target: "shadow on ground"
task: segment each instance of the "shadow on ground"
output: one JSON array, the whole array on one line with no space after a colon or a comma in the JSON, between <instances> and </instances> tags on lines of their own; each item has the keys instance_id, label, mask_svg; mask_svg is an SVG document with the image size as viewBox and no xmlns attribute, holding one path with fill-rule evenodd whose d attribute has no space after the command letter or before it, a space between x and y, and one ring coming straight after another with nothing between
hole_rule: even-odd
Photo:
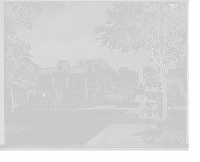
<instances>
[{"instance_id":1,"label":"shadow on ground","mask_svg":"<svg viewBox=\"0 0 200 162\"><path fill-rule=\"evenodd\" d=\"M91 120L87 121L85 121L86 123L95 122L99 122L107 124L107 123L111 123L115 121L117 119L122 115L125 113L123 112L117 112L119 113L114 113L106 114L91 116L87 117Z\"/></svg>"},{"instance_id":2,"label":"shadow on ground","mask_svg":"<svg viewBox=\"0 0 200 162\"><path fill-rule=\"evenodd\" d=\"M173 143L179 143L183 144L186 143L186 144L188 143L187 136L184 129L178 128L169 128L171 129L167 129L164 135L163 134L164 143L168 143L170 141Z\"/></svg>"},{"instance_id":3,"label":"shadow on ground","mask_svg":"<svg viewBox=\"0 0 200 162\"><path fill-rule=\"evenodd\" d=\"M5 125L4 127L5 131L5 135L6 134L17 132L26 131L32 131L30 130L38 125L22 125L12 124L10 125Z\"/></svg>"}]
</instances>

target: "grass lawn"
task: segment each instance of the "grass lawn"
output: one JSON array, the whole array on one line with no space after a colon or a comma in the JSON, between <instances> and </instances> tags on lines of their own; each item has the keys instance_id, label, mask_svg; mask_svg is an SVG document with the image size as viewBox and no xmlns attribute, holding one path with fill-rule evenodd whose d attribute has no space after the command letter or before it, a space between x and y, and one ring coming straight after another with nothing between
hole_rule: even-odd
<instances>
[{"instance_id":1,"label":"grass lawn","mask_svg":"<svg viewBox=\"0 0 200 162\"><path fill-rule=\"evenodd\" d=\"M168 144L169 143L173 141L178 134L183 133L187 136L186 125L187 124L186 120L185 111L183 110L168 110L169 117L168 118L171 123L172 123L174 124L169 124L163 136L164 143ZM158 127L159 129L161 125L161 121L160 120L156 120L156 123Z\"/></svg>"},{"instance_id":2,"label":"grass lawn","mask_svg":"<svg viewBox=\"0 0 200 162\"><path fill-rule=\"evenodd\" d=\"M90 140L115 121L127 111L125 110L79 110L72 113L68 110L50 110L48 111L19 112L9 113L5 113L5 146L3 147L14 148L23 147L28 148L33 147L51 147L55 148L66 147L82 147Z\"/></svg>"}]
</instances>

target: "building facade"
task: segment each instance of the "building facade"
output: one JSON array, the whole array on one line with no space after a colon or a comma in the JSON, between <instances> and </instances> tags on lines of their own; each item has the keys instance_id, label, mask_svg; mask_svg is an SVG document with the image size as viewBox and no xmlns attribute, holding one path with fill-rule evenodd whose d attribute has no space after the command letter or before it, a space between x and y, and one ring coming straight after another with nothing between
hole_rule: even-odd
<instances>
[{"instance_id":1,"label":"building facade","mask_svg":"<svg viewBox=\"0 0 200 162\"><path fill-rule=\"evenodd\" d=\"M69 94L69 99L72 101L76 99L77 96L80 99L88 99L92 97L93 95L98 99L104 98L103 97L103 93L100 91L95 93L95 89L93 85L93 76L95 72L96 71L102 68L103 69L111 69L111 67L102 59L85 59L81 60L77 60L79 61L74 65L76 66L71 67L69 61L65 60L60 60L52 69L51 67L47 68L38 68L39 76L41 80L41 82L37 85L39 86L29 87L24 94L24 101L28 101L30 97L34 97L36 101L42 100L44 99L49 100L53 99L56 94L58 95L59 101L63 101L66 91L66 95Z\"/></svg>"}]
</instances>

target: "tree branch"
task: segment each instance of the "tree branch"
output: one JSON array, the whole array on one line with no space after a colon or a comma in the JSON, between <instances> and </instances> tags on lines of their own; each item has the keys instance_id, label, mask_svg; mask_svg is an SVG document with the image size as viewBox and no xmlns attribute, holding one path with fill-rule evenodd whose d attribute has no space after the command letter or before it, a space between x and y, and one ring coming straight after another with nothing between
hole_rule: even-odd
<instances>
[{"instance_id":1,"label":"tree branch","mask_svg":"<svg viewBox=\"0 0 200 162\"><path fill-rule=\"evenodd\" d=\"M152 39L152 40L154 43L152 47L151 40L150 41L150 47L151 53L151 57L155 60L156 64L160 66L160 64L157 59L155 55L154 56L156 45L156 41Z\"/></svg>"}]
</instances>

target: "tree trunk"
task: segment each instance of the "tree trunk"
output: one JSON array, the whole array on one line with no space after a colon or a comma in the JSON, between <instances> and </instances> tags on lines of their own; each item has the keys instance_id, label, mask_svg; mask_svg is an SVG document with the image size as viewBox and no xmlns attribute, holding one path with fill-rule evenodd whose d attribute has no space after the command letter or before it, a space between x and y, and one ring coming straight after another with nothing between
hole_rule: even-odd
<instances>
[{"instance_id":1,"label":"tree trunk","mask_svg":"<svg viewBox=\"0 0 200 162\"><path fill-rule=\"evenodd\" d=\"M160 66L160 79L162 87L162 98L163 96L162 101L162 106L163 104L162 109L162 114L161 118L164 119L168 118L167 117L167 109L168 111L167 104L167 84L166 79L164 75L165 73L163 63L163 61Z\"/></svg>"},{"instance_id":2,"label":"tree trunk","mask_svg":"<svg viewBox=\"0 0 200 162\"><path fill-rule=\"evenodd\" d=\"M139 84L143 84L142 85L144 84L143 79L143 68L142 66L139 70Z\"/></svg>"},{"instance_id":3,"label":"tree trunk","mask_svg":"<svg viewBox=\"0 0 200 162\"><path fill-rule=\"evenodd\" d=\"M14 101L14 95L12 87L10 91L11 96L11 100L12 104L11 103L12 108L12 112L14 112L14 106L15 108Z\"/></svg>"}]
</instances>

